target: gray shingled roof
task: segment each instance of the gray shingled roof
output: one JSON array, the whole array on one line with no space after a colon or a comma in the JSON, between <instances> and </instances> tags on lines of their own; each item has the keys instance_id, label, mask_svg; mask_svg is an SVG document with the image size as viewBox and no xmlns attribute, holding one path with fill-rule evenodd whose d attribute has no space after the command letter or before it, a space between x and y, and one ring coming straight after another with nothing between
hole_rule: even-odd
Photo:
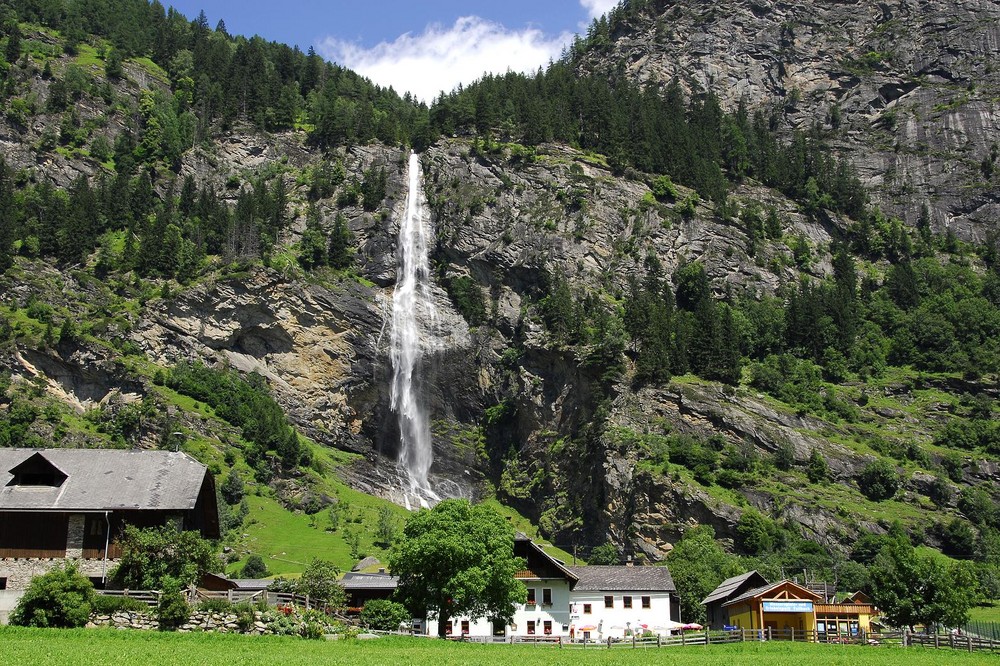
<instances>
[{"instance_id":1,"label":"gray shingled roof","mask_svg":"<svg viewBox=\"0 0 1000 666\"><path fill-rule=\"evenodd\" d=\"M0 511L78 511L144 509L169 510L189 510L195 508L207 471L205 467L183 453L164 451L74 449L0 449ZM54 466L66 474L66 478L59 487L7 485L14 479L8 471L38 453Z\"/></svg>"},{"instance_id":2,"label":"gray shingled roof","mask_svg":"<svg viewBox=\"0 0 1000 666\"><path fill-rule=\"evenodd\" d=\"M590 565L566 567L579 579L573 589L579 591L676 591L675 585L666 566L640 566Z\"/></svg>"},{"instance_id":3,"label":"gray shingled roof","mask_svg":"<svg viewBox=\"0 0 1000 666\"><path fill-rule=\"evenodd\" d=\"M700 603L704 605L716 601L725 599L732 594L745 582L755 575L766 581L756 570L755 570L724 580L712 593Z\"/></svg>"},{"instance_id":4,"label":"gray shingled roof","mask_svg":"<svg viewBox=\"0 0 1000 666\"><path fill-rule=\"evenodd\" d=\"M229 579L235 586L236 590L246 590L250 591L263 590L267 589L275 580L270 579Z\"/></svg>"},{"instance_id":5,"label":"gray shingled roof","mask_svg":"<svg viewBox=\"0 0 1000 666\"><path fill-rule=\"evenodd\" d=\"M349 572L340 581L341 586L348 590L372 589L389 590L395 590L398 585L398 577L387 574L378 574L374 573L370 574Z\"/></svg>"}]
</instances>

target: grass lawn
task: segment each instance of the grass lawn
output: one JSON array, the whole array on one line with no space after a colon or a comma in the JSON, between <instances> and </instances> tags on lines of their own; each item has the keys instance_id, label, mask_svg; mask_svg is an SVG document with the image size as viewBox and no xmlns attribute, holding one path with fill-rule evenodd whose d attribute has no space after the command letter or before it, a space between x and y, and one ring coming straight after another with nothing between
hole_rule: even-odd
<instances>
[{"instance_id":1,"label":"grass lawn","mask_svg":"<svg viewBox=\"0 0 1000 666\"><path fill-rule=\"evenodd\" d=\"M901 664L920 666L945 663L966 664L997 663L997 656L946 650L936 651L916 648L809 645L798 643L747 643L706 647L647 649L584 650L522 645L478 645L453 643L431 639L383 638L372 641L308 641L298 638L235 636L212 634L176 634L95 629L64 630L0 628L0 637L4 663L54 666L91 664L123 666L142 664L173 666L252 664L288 666L326 664L433 664L439 666L450 664L511 664L538 663L573 666L584 664L667 664L683 666L706 664L792 666L823 664L850 666L875 666Z\"/></svg>"},{"instance_id":2,"label":"grass lawn","mask_svg":"<svg viewBox=\"0 0 1000 666\"><path fill-rule=\"evenodd\" d=\"M1000 624L1000 600L995 600L990 605L984 606L975 606L970 609L970 616L972 621L979 622L988 622Z\"/></svg>"},{"instance_id":3,"label":"grass lawn","mask_svg":"<svg viewBox=\"0 0 1000 666\"><path fill-rule=\"evenodd\" d=\"M916 648L807 645L799 643L746 643L723 646L652 649L579 650L550 647L458 644L430 639L386 638L370 641L308 641L296 638L231 636L210 634L176 634L105 630L44 630L1 627L0 632L0 656L6 664L45 664L49 666L111 663L120 666L155 664L159 666L242 665L282 666L340 664L361 666L371 664L433 664L437 666L456 664L482 664L497 665L533 663L573 666L601 664L696 666L705 664L790 666L817 665L874 666L901 664L908 666L997 663L997 656L945 650L935 651Z\"/></svg>"}]
</instances>

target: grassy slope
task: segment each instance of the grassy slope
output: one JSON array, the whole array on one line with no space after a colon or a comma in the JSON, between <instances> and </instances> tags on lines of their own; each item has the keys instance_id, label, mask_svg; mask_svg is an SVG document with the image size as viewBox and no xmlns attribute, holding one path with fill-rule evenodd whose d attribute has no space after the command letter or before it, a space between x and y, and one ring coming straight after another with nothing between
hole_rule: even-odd
<instances>
[{"instance_id":1,"label":"grassy slope","mask_svg":"<svg viewBox=\"0 0 1000 666\"><path fill-rule=\"evenodd\" d=\"M965 664L993 663L996 659L992 655L889 647L828 646L797 643L747 643L724 646L653 649L584 650L526 646L462 644L423 639L390 638L373 641L307 641L296 638L230 636L209 634L175 634L102 630L35 630L0 628L0 651L6 663L44 663L50 665L113 663L123 666L155 663L161 666L188 666L238 663L249 666L341 664L357 665L394 663L447 665L454 664L522 664L526 662L573 666L588 664L675 664L679 666L714 664L735 666L765 663L775 666L827 665L850 666Z\"/></svg>"}]
</instances>

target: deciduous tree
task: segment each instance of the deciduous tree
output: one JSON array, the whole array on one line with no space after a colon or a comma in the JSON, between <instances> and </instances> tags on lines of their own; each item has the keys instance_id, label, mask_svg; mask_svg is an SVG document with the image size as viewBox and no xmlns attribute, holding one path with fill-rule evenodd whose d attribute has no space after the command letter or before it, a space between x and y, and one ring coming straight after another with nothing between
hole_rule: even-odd
<instances>
[{"instance_id":1,"label":"deciduous tree","mask_svg":"<svg viewBox=\"0 0 1000 666\"><path fill-rule=\"evenodd\" d=\"M513 576L524 563L514 555L514 529L497 513L485 505L471 505L467 500L445 500L432 509L420 511L407 521L403 536L390 553L389 562L391 571L399 577L398 595L411 611L420 612L425 610L438 615L439 636L443 637L447 620L457 616L468 616L474 619L487 617L507 624L512 619L516 605L526 600L526 588Z\"/></svg>"}]
</instances>

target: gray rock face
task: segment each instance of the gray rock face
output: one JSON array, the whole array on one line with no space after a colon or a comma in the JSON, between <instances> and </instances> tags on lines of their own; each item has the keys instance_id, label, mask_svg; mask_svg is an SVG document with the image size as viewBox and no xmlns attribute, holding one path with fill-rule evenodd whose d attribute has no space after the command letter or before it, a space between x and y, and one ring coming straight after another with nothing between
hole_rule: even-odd
<instances>
[{"instance_id":1,"label":"gray rock face","mask_svg":"<svg viewBox=\"0 0 1000 666\"><path fill-rule=\"evenodd\" d=\"M833 132L835 145L853 162L876 201L884 210L915 224L925 204L929 207L933 224L940 232L947 228L966 239L981 240L1000 214L1000 169L983 169L1000 132L1000 72L995 57L1000 41L1000 4L994 0L959 0L955 2L867 1L774 2L762 0L727 0L721 3L684 3L655 0L638 15L616 23L607 48L590 51L578 65L585 71L615 70L623 62L626 74L638 81L664 84L676 78L690 91L713 90L732 109L744 98L751 108L780 109L792 127L806 129L817 124Z\"/></svg>"}]
</instances>

